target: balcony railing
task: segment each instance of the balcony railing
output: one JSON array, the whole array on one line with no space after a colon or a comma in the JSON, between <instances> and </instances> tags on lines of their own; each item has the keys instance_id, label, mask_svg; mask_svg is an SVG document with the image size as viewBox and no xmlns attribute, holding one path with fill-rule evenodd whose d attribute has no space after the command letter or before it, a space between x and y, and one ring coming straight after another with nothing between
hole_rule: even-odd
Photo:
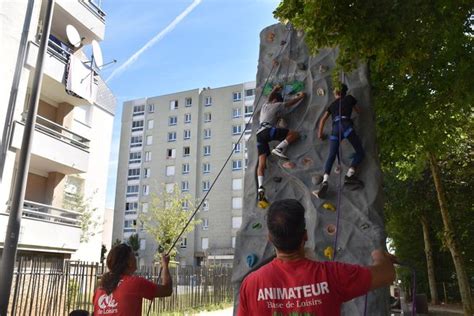
<instances>
[{"instance_id":1,"label":"balcony railing","mask_svg":"<svg viewBox=\"0 0 474 316\"><path fill-rule=\"evenodd\" d=\"M37 115L36 120L35 129L38 131L60 140L84 151L89 152L90 144L90 140L80 135L75 133L64 127L41 116ZM23 123L25 120L25 115L23 115Z\"/></svg>"},{"instance_id":2,"label":"balcony railing","mask_svg":"<svg viewBox=\"0 0 474 316\"><path fill-rule=\"evenodd\" d=\"M99 3L97 3L98 1L96 0L80 0L81 3L87 8L95 15L103 21L105 21L105 18L106 14L100 7L100 0L99 1Z\"/></svg>"},{"instance_id":3,"label":"balcony railing","mask_svg":"<svg viewBox=\"0 0 474 316\"><path fill-rule=\"evenodd\" d=\"M48 42L48 52L55 56L56 57L60 60L65 63L68 63L70 56L72 52L71 48L66 44L52 35L50 35Z\"/></svg>"},{"instance_id":4,"label":"balcony railing","mask_svg":"<svg viewBox=\"0 0 474 316\"><path fill-rule=\"evenodd\" d=\"M81 218L80 220L81 213L75 211L63 209L31 201L25 200L23 208L23 217L29 218L33 218L38 220L60 224L69 225L79 227L81 226Z\"/></svg>"}]
</instances>

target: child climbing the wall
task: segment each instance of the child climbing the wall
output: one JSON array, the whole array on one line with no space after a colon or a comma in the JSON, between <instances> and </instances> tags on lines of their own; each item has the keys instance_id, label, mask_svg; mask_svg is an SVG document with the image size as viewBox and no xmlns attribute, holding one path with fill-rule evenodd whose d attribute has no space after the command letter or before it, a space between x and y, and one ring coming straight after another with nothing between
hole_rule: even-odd
<instances>
[{"instance_id":1,"label":"child climbing the wall","mask_svg":"<svg viewBox=\"0 0 474 316\"><path fill-rule=\"evenodd\" d=\"M345 177L344 182L345 185L353 185L357 187L362 187L363 183L355 177L356 167L360 164L364 157L364 151L362 147L361 142L354 129L351 117L353 108L359 114L361 109L357 106L357 100L351 95L347 95L348 88L345 84L341 84L341 86L334 89L334 93L336 100L330 104L323 116L319 124L318 137L322 141L324 138L323 129L328 118L332 115L332 131L329 138L330 142L330 150L324 168L324 173L323 180L316 194L318 198L324 198L328 188L328 180L331 169L335 159L338 154L340 144L338 140L348 139L355 151L350 167Z\"/></svg>"},{"instance_id":2,"label":"child climbing the wall","mask_svg":"<svg viewBox=\"0 0 474 316\"><path fill-rule=\"evenodd\" d=\"M258 187L258 206L265 209L269 204L265 196L265 190L263 186L264 176L266 165L267 156L271 153L283 159L288 159L285 153L287 146L297 140L299 136L298 132L284 128L280 128L276 127L278 119L292 111L293 107L298 104L305 97L305 93L299 92L293 99L284 102L281 93L283 87L277 84L272 90L268 97L268 101L263 104L260 113L260 126L256 134L258 154L258 165L257 169ZM281 142L276 148L270 151L269 141L279 140Z\"/></svg>"}]
</instances>

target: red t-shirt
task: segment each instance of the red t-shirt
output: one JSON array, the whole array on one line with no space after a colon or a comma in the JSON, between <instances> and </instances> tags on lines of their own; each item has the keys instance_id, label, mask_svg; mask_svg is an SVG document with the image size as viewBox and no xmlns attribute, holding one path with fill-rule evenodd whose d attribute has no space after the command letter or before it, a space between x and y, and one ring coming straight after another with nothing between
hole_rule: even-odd
<instances>
[{"instance_id":1,"label":"red t-shirt","mask_svg":"<svg viewBox=\"0 0 474 316\"><path fill-rule=\"evenodd\" d=\"M260 316L269 315L319 315L340 315L340 308L342 303L367 293L371 285L371 271L361 266L335 262L319 262L303 259L292 261L283 261L275 258L273 261L248 275L241 284L238 311L238 316L256 315Z\"/></svg>"},{"instance_id":2,"label":"red t-shirt","mask_svg":"<svg viewBox=\"0 0 474 316\"><path fill-rule=\"evenodd\" d=\"M141 316L142 308L142 299L146 298L150 300L156 296L158 289L158 285L139 276L134 276L124 275L120 281L116 289L109 295L101 288L97 289L94 295L94 316L104 315L111 316Z\"/></svg>"}]
</instances>

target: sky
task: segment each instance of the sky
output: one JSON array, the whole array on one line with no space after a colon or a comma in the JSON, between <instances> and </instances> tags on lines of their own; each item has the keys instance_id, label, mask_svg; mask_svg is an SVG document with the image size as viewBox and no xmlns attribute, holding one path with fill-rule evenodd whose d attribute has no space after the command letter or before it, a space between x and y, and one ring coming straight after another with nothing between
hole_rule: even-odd
<instances>
[{"instance_id":1,"label":"sky","mask_svg":"<svg viewBox=\"0 0 474 316\"><path fill-rule=\"evenodd\" d=\"M263 28L277 22L273 17L273 12L280 0L102 0L102 8L106 15L105 39L101 44L105 64L115 58L118 62L102 69L102 75L117 98L117 102L110 159L106 206L111 209L114 205L122 104L127 100L155 96L203 87L220 87L255 80L257 68L259 45L259 34Z\"/></svg>"}]
</instances>

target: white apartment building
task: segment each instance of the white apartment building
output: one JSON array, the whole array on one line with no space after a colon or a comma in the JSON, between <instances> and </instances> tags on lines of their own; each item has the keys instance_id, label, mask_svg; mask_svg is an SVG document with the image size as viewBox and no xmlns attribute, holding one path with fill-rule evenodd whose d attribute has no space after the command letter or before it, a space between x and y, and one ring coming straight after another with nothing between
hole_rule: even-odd
<instances>
[{"instance_id":1,"label":"white apartment building","mask_svg":"<svg viewBox=\"0 0 474 316\"><path fill-rule=\"evenodd\" d=\"M99 261L102 238L102 225L106 196L107 174L116 99L100 77L100 65L92 65L85 49L94 40L98 42L104 40L105 14L93 0L55 0L49 41L43 69L43 79L37 117L35 125L18 248L18 254L49 256L94 261ZM4 166L0 179L0 252L3 247L22 138L26 113L32 86L47 0L29 1L0 1L0 38L1 46L0 125L5 133L0 138L1 147L7 154L0 162ZM89 232L82 235L80 209L71 205L86 205L92 214L93 224L89 226ZM10 104L11 94L15 87L14 78L19 75L20 79L15 103ZM76 29L80 43L71 43L66 29ZM32 3L31 19L25 14ZM24 59L21 54L23 48L25 52ZM29 28L24 27L30 20ZM86 237L81 243L81 235Z\"/></svg>"},{"instance_id":2,"label":"white apartment building","mask_svg":"<svg viewBox=\"0 0 474 316\"><path fill-rule=\"evenodd\" d=\"M114 216L113 240L119 239L125 242L133 233L140 237L139 265L152 265L158 245L144 231L138 219L140 213L149 210L151 197L156 190L171 189L176 185L184 193L188 193L198 201L204 196L243 132L246 133L197 215L201 222L192 233L187 234L180 242L178 259L181 265L222 264L231 266L233 258L236 232L240 227L242 219L243 180L246 161L246 151L245 142L251 134L244 128L252 115L255 95L255 81L213 89L208 88L185 91L159 96L128 101L124 103L123 109Z\"/></svg>"}]
</instances>

